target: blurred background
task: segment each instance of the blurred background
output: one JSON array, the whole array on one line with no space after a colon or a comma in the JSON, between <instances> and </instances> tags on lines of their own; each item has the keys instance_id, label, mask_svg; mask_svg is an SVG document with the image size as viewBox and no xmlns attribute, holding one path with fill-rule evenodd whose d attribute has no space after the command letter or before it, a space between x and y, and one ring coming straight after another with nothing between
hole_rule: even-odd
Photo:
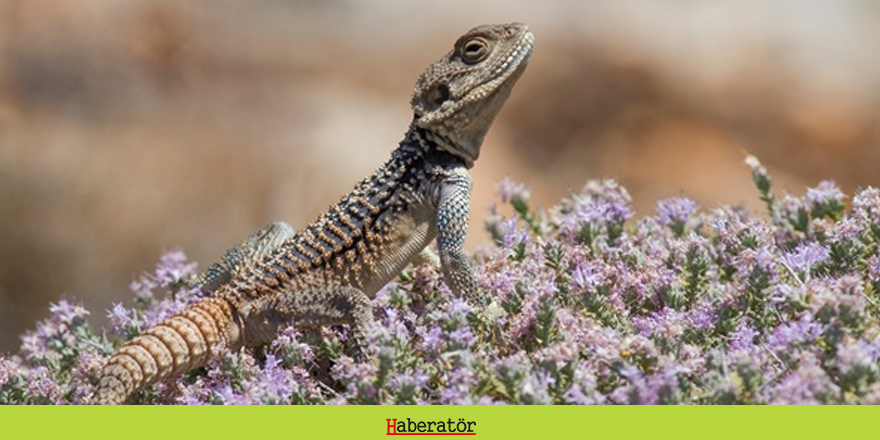
<instances>
[{"instance_id":1,"label":"blurred background","mask_svg":"<svg viewBox=\"0 0 880 440\"><path fill-rule=\"evenodd\" d=\"M531 64L490 133L476 168L469 248L489 241L481 223L500 179L507 175L531 187L535 204L546 207L592 178L617 178L631 191L639 213L651 212L657 198L686 194L709 208L727 204L762 209L743 162L746 152L757 155L773 174L777 189L798 193L822 179L833 178L847 191L880 183L880 3L872 0L805 1L801 0L488 1L222 0L181 2L174 0L0 0L0 351L16 351L19 334L47 314L46 305L62 296L83 302L99 326L113 301L130 301L127 285L139 272L152 269L163 250L179 247L206 267L227 248L271 220L282 219L301 227L383 162L401 138L411 118L408 102L414 81L423 68L449 50L456 37L477 24L523 20L538 37Z\"/></svg>"}]
</instances>

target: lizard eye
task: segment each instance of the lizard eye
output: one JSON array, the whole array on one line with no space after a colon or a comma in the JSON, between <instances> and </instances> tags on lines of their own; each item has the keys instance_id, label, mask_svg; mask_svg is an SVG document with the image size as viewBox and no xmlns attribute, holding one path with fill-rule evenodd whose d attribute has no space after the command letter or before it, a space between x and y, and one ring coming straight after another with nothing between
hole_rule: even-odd
<instances>
[{"instance_id":1,"label":"lizard eye","mask_svg":"<svg viewBox=\"0 0 880 440\"><path fill-rule=\"evenodd\" d=\"M447 85L441 84L432 89L428 96L429 102L435 107L439 107L443 102L447 101L450 97L450 91Z\"/></svg>"},{"instance_id":2,"label":"lizard eye","mask_svg":"<svg viewBox=\"0 0 880 440\"><path fill-rule=\"evenodd\" d=\"M489 55L489 47L488 43L484 38L476 37L466 42L462 48L462 57L465 62L469 64L474 64L483 60Z\"/></svg>"}]
</instances>

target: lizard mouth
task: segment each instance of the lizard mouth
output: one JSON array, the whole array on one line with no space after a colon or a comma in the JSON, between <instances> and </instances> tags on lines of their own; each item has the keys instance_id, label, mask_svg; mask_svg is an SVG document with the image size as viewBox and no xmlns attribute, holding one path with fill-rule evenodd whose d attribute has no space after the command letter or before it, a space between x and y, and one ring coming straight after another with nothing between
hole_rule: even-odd
<instances>
[{"instance_id":1,"label":"lizard mouth","mask_svg":"<svg viewBox=\"0 0 880 440\"><path fill-rule=\"evenodd\" d=\"M506 58L503 63L496 68L490 78L489 82L503 76L516 70L520 70L527 65L531 55L535 39L533 34L526 30L520 39L520 41ZM516 66L512 70L511 66Z\"/></svg>"}]
</instances>

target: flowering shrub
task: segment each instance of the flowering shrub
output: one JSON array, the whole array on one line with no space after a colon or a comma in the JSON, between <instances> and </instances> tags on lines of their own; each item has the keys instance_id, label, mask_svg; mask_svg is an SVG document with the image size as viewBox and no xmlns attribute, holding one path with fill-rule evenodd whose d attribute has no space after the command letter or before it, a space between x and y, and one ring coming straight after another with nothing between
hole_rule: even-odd
<instances>
[{"instance_id":1,"label":"flowering shrub","mask_svg":"<svg viewBox=\"0 0 880 440\"><path fill-rule=\"evenodd\" d=\"M470 299L453 298L436 267L422 266L403 272L399 280L380 291L374 301L376 320L369 333L369 362L357 363L343 353L347 332L345 326L306 331L287 329L265 347L227 354L209 365L134 394L131 403L245 404L250 403L481 404L500 403L649 404L880 403L880 325L878 321L880 192L872 187L856 193L846 213L844 194L831 182L823 182L800 197L775 197L770 176L755 158L748 159L753 179L769 213L762 217L732 206L703 211L694 201L679 196L658 202L654 214L633 220L633 206L626 190L613 181L593 181L545 213L530 209L528 189L507 180L501 184L501 200L512 207L512 215L502 216L494 206L487 227L498 245L477 251L474 264L483 295ZM132 305L115 304L109 312L110 330L96 332L85 319L89 312L64 299L50 307L51 316L23 336L19 354L0 358L0 403L88 403L103 361L125 340L192 302L200 293L174 288L195 269L179 251L165 254L154 272L134 281Z\"/></svg>"}]
</instances>

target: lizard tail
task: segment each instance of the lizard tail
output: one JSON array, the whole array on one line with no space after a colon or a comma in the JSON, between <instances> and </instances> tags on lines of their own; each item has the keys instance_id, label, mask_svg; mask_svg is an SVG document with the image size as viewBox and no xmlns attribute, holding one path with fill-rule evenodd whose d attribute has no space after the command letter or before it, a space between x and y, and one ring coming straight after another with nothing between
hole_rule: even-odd
<instances>
[{"instance_id":1,"label":"lizard tail","mask_svg":"<svg viewBox=\"0 0 880 440\"><path fill-rule=\"evenodd\" d=\"M241 333L239 325L234 318L234 310L226 300L216 297L210 297L202 300L156 325L128 342L111 356L101 373L94 398L96 404L121 404L136 390L206 364L219 349L238 347L241 343Z\"/></svg>"}]
</instances>

